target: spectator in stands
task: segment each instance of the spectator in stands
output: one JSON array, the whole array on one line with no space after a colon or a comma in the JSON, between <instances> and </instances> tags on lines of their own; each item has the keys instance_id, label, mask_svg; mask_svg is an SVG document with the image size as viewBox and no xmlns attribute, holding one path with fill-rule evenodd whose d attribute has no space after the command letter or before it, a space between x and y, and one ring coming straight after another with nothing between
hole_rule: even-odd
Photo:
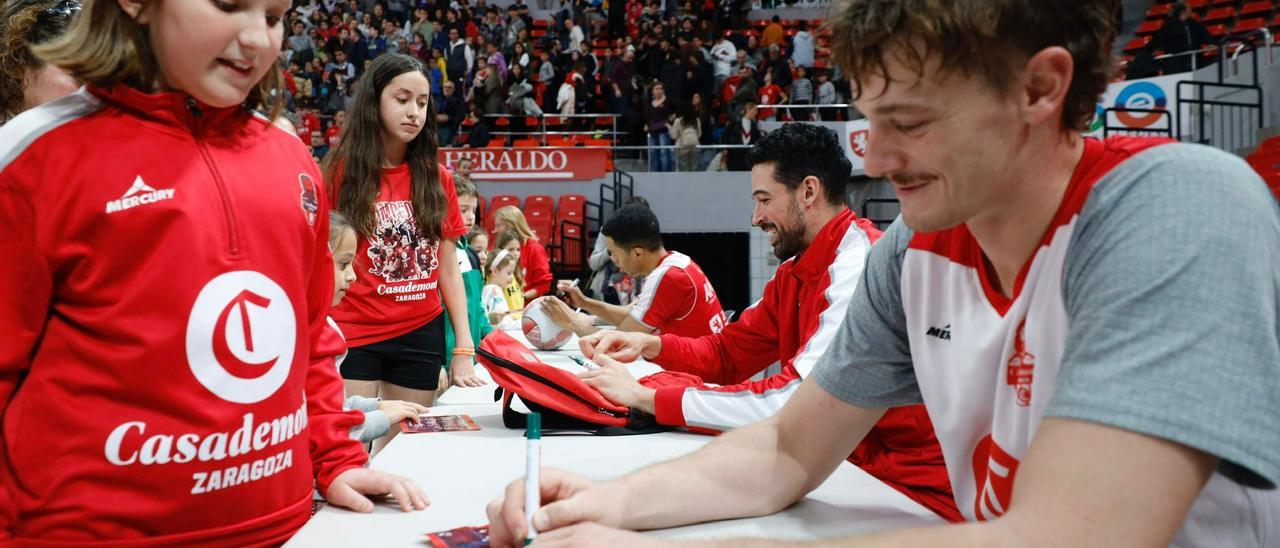
<instances>
[{"instance_id":1,"label":"spectator in stands","mask_svg":"<svg viewBox=\"0 0 1280 548\"><path fill-rule=\"evenodd\" d=\"M619 61L610 68L608 76L609 87L612 91L610 97L613 113L621 115L625 114L629 111L632 98L635 92L635 53L631 50L624 50Z\"/></svg>"},{"instance_id":2,"label":"spectator in stands","mask_svg":"<svg viewBox=\"0 0 1280 548\"><path fill-rule=\"evenodd\" d=\"M495 228L498 232L514 231L518 237L520 244L519 252L521 269L524 282L524 298L530 300L546 294L550 290L552 278L548 254L535 233L530 227L522 211L515 206L508 205L498 209L494 214Z\"/></svg>"},{"instance_id":3,"label":"spectator in stands","mask_svg":"<svg viewBox=\"0 0 1280 548\"><path fill-rule=\"evenodd\" d=\"M713 46L710 53L713 63L713 71L715 78L715 88L719 89L721 85L725 80L738 71L738 54L737 49L729 39L727 31L722 37L720 41Z\"/></svg>"},{"instance_id":4,"label":"spectator in stands","mask_svg":"<svg viewBox=\"0 0 1280 548\"><path fill-rule=\"evenodd\" d=\"M673 144L669 131L669 127L674 111L674 107L665 95L664 85L659 82L653 84L650 91L651 99L645 104L645 119L646 123L649 164L650 171L657 172L671 171L673 166L671 145Z\"/></svg>"},{"instance_id":5,"label":"spectator in stands","mask_svg":"<svg viewBox=\"0 0 1280 548\"><path fill-rule=\"evenodd\" d=\"M42 0L31 2L8 1L4 4L0 21L0 45L5 53L0 56L0 125L21 112L75 91L79 86L75 79L59 68L37 59L28 49L29 45L41 43L60 35L67 27L71 18L80 8L78 2L61 2L54 0Z\"/></svg>"},{"instance_id":6,"label":"spectator in stands","mask_svg":"<svg viewBox=\"0 0 1280 548\"><path fill-rule=\"evenodd\" d=\"M490 134L489 121L484 115L483 107L478 104L473 104L470 112L467 118L470 128L463 146L465 148L487 148L491 139Z\"/></svg>"},{"instance_id":7,"label":"spectator in stands","mask_svg":"<svg viewBox=\"0 0 1280 548\"><path fill-rule=\"evenodd\" d=\"M680 112L671 127L671 135L675 142L677 154L678 171L689 172L696 170L698 163L698 152L697 148L701 142L703 127L694 106L690 103L681 107Z\"/></svg>"},{"instance_id":8,"label":"spectator in stands","mask_svg":"<svg viewBox=\"0 0 1280 548\"><path fill-rule=\"evenodd\" d=\"M754 34L747 37L745 46L740 49L742 56L739 60L739 66L747 64L757 67L758 71L763 69L762 63L765 59L764 54L764 49L760 47L759 41Z\"/></svg>"},{"instance_id":9,"label":"spectator in stands","mask_svg":"<svg viewBox=\"0 0 1280 548\"><path fill-rule=\"evenodd\" d=\"M813 103L813 85L811 80L807 76L807 69L803 66L796 66L796 75L791 85L790 103L794 105L809 105ZM812 111L809 109L792 108L789 112L793 120L802 121L812 120Z\"/></svg>"},{"instance_id":10,"label":"spectator in stands","mask_svg":"<svg viewBox=\"0 0 1280 548\"><path fill-rule=\"evenodd\" d=\"M334 113L333 122L325 132L325 143L329 150L333 150L337 148L341 140L341 135L346 126L347 114L345 110Z\"/></svg>"},{"instance_id":11,"label":"spectator in stands","mask_svg":"<svg viewBox=\"0 0 1280 548\"><path fill-rule=\"evenodd\" d=\"M554 298L544 301L542 308L555 323L582 337L599 331L588 313L623 331L645 333L659 332L685 337L699 337L718 333L727 323L723 310L710 282L697 264L684 254L668 251L663 245L658 219L647 206L631 205L617 209L601 229L611 256L624 272L636 277L646 277L649 281L633 306L622 306L587 297L573 281L561 280L556 288L563 292L569 303ZM588 314L576 313L570 306L582 309Z\"/></svg>"},{"instance_id":12,"label":"spectator in stands","mask_svg":"<svg viewBox=\"0 0 1280 548\"><path fill-rule=\"evenodd\" d=\"M1186 4L1179 2L1173 6L1168 17L1153 41L1158 49L1168 54L1175 54L1195 51L1213 43L1213 38L1199 21L1190 17L1190 11ZM1164 74L1172 74L1191 70L1192 64L1191 53L1163 59Z\"/></svg>"},{"instance_id":13,"label":"spectator in stands","mask_svg":"<svg viewBox=\"0 0 1280 548\"><path fill-rule=\"evenodd\" d=\"M459 30L455 27L448 30L449 43L446 56L446 71L448 78L461 88L474 62L474 53L460 34Z\"/></svg>"},{"instance_id":14,"label":"spectator in stands","mask_svg":"<svg viewBox=\"0 0 1280 548\"><path fill-rule=\"evenodd\" d=\"M527 77L531 73L531 57L525 44L521 42L517 42L512 46L510 61L511 66L520 66Z\"/></svg>"},{"instance_id":15,"label":"spectator in stands","mask_svg":"<svg viewBox=\"0 0 1280 548\"><path fill-rule=\"evenodd\" d=\"M763 74L763 85L759 90L757 95L758 103L760 106L759 119L768 121L773 120L776 114L775 109L763 108L768 105L775 105L786 104L788 101L788 97L781 86L775 83L774 75L774 71L765 71Z\"/></svg>"},{"instance_id":16,"label":"spectator in stands","mask_svg":"<svg viewBox=\"0 0 1280 548\"><path fill-rule=\"evenodd\" d=\"M723 128L717 128L713 118L712 106L707 99L707 95L700 93L695 93L691 99L690 104L698 118L701 130L700 144L706 146L718 143ZM695 171L705 171L718 151L711 148L704 148L699 151Z\"/></svg>"},{"instance_id":17,"label":"spectator in stands","mask_svg":"<svg viewBox=\"0 0 1280 548\"><path fill-rule=\"evenodd\" d=\"M578 19L571 17L568 21L568 51L578 51L586 38L583 30Z\"/></svg>"},{"instance_id":18,"label":"spectator in stands","mask_svg":"<svg viewBox=\"0 0 1280 548\"><path fill-rule=\"evenodd\" d=\"M292 25L292 34L288 39L288 46L292 54L291 61L296 60L303 62L307 61L313 53L312 37L307 32L304 23L300 20L295 20Z\"/></svg>"},{"instance_id":19,"label":"spectator in stands","mask_svg":"<svg viewBox=\"0 0 1280 548\"><path fill-rule=\"evenodd\" d=\"M816 104L821 105L827 105L838 104L840 100L835 87L834 83L831 82L831 75L829 71L825 70L818 70L816 75L817 81ZM833 107L819 108L821 121L833 121L837 120L838 114L838 109Z\"/></svg>"},{"instance_id":20,"label":"spectator in stands","mask_svg":"<svg viewBox=\"0 0 1280 548\"><path fill-rule=\"evenodd\" d=\"M555 64L551 61L549 51L543 50L540 54L540 58L537 81L542 85L543 95L541 98L541 105L544 111L549 111L558 112L560 109L559 96L559 90L562 82L559 82L557 77L558 73Z\"/></svg>"},{"instance_id":21,"label":"spectator in stands","mask_svg":"<svg viewBox=\"0 0 1280 548\"><path fill-rule=\"evenodd\" d=\"M504 50L509 50L520 42L520 32L528 29L524 21L518 16L516 6L513 4L508 6L506 25L502 45Z\"/></svg>"},{"instance_id":22,"label":"spectator in stands","mask_svg":"<svg viewBox=\"0 0 1280 548\"><path fill-rule=\"evenodd\" d=\"M422 37L423 41L429 45L433 42L437 30L435 23L429 19L427 8L418 8L414 10L414 21L411 28L413 33Z\"/></svg>"},{"instance_id":23,"label":"spectator in stands","mask_svg":"<svg viewBox=\"0 0 1280 548\"><path fill-rule=\"evenodd\" d=\"M559 86L556 96L556 106L557 110L561 115L570 116L574 115L577 103L575 84L575 79L581 77L575 72L571 71L563 82Z\"/></svg>"},{"instance_id":24,"label":"spectator in stands","mask_svg":"<svg viewBox=\"0 0 1280 548\"><path fill-rule=\"evenodd\" d=\"M761 34L761 46L768 47L776 45L785 45L785 33L780 21L779 15L773 15L770 22L765 28Z\"/></svg>"},{"instance_id":25,"label":"spectator in stands","mask_svg":"<svg viewBox=\"0 0 1280 548\"><path fill-rule=\"evenodd\" d=\"M758 92L759 88L754 75L754 65L743 65L739 72L739 79L736 90L731 96L730 104L732 115L739 116L744 112L746 103L758 104Z\"/></svg>"},{"instance_id":26,"label":"spectator in stands","mask_svg":"<svg viewBox=\"0 0 1280 548\"><path fill-rule=\"evenodd\" d=\"M450 42L448 33L444 28L443 24L439 19L432 21L433 37L430 43L432 50L438 50L443 53L449 51Z\"/></svg>"},{"instance_id":27,"label":"spectator in stands","mask_svg":"<svg viewBox=\"0 0 1280 548\"><path fill-rule=\"evenodd\" d=\"M700 93L708 93L712 90L713 80L708 72L700 55L691 52L685 56L683 65L684 77L682 88L682 93L677 102L682 105L688 104L692 99L693 95Z\"/></svg>"},{"instance_id":28,"label":"spectator in stands","mask_svg":"<svg viewBox=\"0 0 1280 548\"><path fill-rule=\"evenodd\" d=\"M511 82L508 89L506 101L507 108L509 113L516 116L531 116L540 117L544 113L533 98L533 86L520 65L513 65L511 69Z\"/></svg>"},{"instance_id":29,"label":"spectator in stands","mask_svg":"<svg viewBox=\"0 0 1280 548\"><path fill-rule=\"evenodd\" d=\"M348 60L347 53L344 49L339 49L334 52L333 61L325 66L325 72L329 73L335 77L335 82L345 84L355 80L357 72L355 65Z\"/></svg>"},{"instance_id":30,"label":"spectator in stands","mask_svg":"<svg viewBox=\"0 0 1280 548\"><path fill-rule=\"evenodd\" d=\"M748 159L748 153L750 149L763 135L757 120L758 110L757 104L753 101L745 103L743 116L731 120L724 130L722 139L722 143L728 145L740 145L739 147L728 149L724 155L725 169L732 171L746 171L751 169Z\"/></svg>"},{"instance_id":31,"label":"spectator in stands","mask_svg":"<svg viewBox=\"0 0 1280 548\"><path fill-rule=\"evenodd\" d=\"M482 58L478 60L471 90L471 101L478 107L482 109L485 115L498 114L503 101L502 86L497 68L490 64L487 59Z\"/></svg>"},{"instance_id":32,"label":"spectator in stands","mask_svg":"<svg viewBox=\"0 0 1280 548\"><path fill-rule=\"evenodd\" d=\"M808 22L804 20L800 20L797 26L797 32L792 38L792 53L791 58L795 63L799 67L811 68L814 63L814 48L815 38L808 30Z\"/></svg>"},{"instance_id":33,"label":"spectator in stands","mask_svg":"<svg viewBox=\"0 0 1280 548\"><path fill-rule=\"evenodd\" d=\"M480 25L480 35L484 37L487 44L491 44L496 47L501 45L505 39L506 29L498 17L498 12L496 8L492 8L486 12Z\"/></svg>"},{"instance_id":34,"label":"spectator in stands","mask_svg":"<svg viewBox=\"0 0 1280 548\"><path fill-rule=\"evenodd\" d=\"M458 96L456 85L453 81L446 80L442 84L444 98L437 111L437 121L441 146L451 146L467 113L465 102Z\"/></svg>"}]
</instances>

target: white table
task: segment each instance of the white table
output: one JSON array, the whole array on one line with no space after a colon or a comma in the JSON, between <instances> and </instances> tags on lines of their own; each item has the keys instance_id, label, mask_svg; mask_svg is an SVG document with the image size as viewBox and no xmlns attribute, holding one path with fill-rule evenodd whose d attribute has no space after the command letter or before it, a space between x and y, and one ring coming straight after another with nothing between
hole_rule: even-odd
<instances>
[{"instance_id":1,"label":"white table","mask_svg":"<svg viewBox=\"0 0 1280 548\"><path fill-rule=\"evenodd\" d=\"M415 434L401 434L373 459L371 467L411 477L426 491L432 505L422 512L403 513L393 504L380 504L372 514L360 514L332 507L323 508L287 545L292 546L422 546L425 533L487 523L485 504L502 493L507 483L523 475L525 452L524 432L503 427L499 407L493 400L494 385L476 388L451 388L432 409L433 414L470 414L481 427L481 431ZM722 521L650 532L656 535L689 538L754 536L801 539L829 537L941 522L933 513L846 461L821 486L797 504L777 514L756 518ZM678 431L658 434L619 437L571 436L544 436L541 459L544 465L570 470L594 479L611 479L648 465L692 452L713 439L708 436ZM549 364L568 369L581 368L566 358L577 349L576 340L559 352L539 352L539 357ZM634 370L638 375L656 366L639 363Z\"/></svg>"}]
</instances>

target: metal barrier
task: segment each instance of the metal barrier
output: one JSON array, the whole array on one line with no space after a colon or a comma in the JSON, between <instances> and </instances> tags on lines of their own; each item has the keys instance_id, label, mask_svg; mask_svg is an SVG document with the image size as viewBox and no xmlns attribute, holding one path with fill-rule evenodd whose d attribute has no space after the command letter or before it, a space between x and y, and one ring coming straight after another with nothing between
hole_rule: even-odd
<instances>
[{"instance_id":1,"label":"metal barrier","mask_svg":"<svg viewBox=\"0 0 1280 548\"><path fill-rule=\"evenodd\" d=\"M1262 89L1257 85L1233 84L1210 82L1182 81L1177 84L1176 92L1177 118L1177 140L1198 143L1216 147L1231 152L1256 145L1256 129L1263 127L1263 112Z\"/></svg>"}]
</instances>

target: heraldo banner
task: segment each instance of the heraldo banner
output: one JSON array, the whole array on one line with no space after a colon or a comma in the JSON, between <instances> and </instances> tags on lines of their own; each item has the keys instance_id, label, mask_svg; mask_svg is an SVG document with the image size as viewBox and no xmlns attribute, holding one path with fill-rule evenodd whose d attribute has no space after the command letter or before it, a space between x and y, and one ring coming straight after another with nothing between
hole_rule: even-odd
<instances>
[{"instance_id":1,"label":"heraldo banner","mask_svg":"<svg viewBox=\"0 0 1280 548\"><path fill-rule=\"evenodd\" d=\"M496 148L470 149L450 148L440 150L440 160L451 167L464 157L471 157L476 163L471 179L489 181L574 181L599 179L605 177L606 149L560 148Z\"/></svg>"}]
</instances>

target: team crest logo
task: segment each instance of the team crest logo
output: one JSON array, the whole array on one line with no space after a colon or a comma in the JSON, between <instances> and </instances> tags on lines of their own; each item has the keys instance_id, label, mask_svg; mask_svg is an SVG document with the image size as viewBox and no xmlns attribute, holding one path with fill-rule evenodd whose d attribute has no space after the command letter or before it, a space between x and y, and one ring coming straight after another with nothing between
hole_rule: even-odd
<instances>
[{"instance_id":1,"label":"team crest logo","mask_svg":"<svg viewBox=\"0 0 1280 548\"><path fill-rule=\"evenodd\" d=\"M297 321L290 299L278 284L263 274L252 271L235 271L217 276L202 289L191 308L186 333L186 348L188 365L197 381L218 397L229 402L248 404L259 402L275 393L288 377L294 356L297 333Z\"/></svg>"},{"instance_id":2,"label":"team crest logo","mask_svg":"<svg viewBox=\"0 0 1280 548\"><path fill-rule=\"evenodd\" d=\"M306 174L299 174L299 182L301 189L300 199L303 212L305 217L310 225L314 226L319 208L319 200L316 185L312 178Z\"/></svg>"},{"instance_id":3,"label":"team crest logo","mask_svg":"<svg viewBox=\"0 0 1280 548\"><path fill-rule=\"evenodd\" d=\"M1032 396L1031 389L1035 364L1035 356L1027 351L1024 338L1025 317L1020 323L1016 331L1013 355L1009 359L1006 372L1006 383L1015 388L1018 405L1025 407L1029 405Z\"/></svg>"},{"instance_id":4,"label":"team crest logo","mask_svg":"<svg viewBox=\"0 0 1280 548\"><path fill-rule=\"evenodd\" d=\"M869 132L870 131L866 129L851 132L849 136L851 149L857 156L861 158L865 157Z\"/></svg>"}]
</instances>

